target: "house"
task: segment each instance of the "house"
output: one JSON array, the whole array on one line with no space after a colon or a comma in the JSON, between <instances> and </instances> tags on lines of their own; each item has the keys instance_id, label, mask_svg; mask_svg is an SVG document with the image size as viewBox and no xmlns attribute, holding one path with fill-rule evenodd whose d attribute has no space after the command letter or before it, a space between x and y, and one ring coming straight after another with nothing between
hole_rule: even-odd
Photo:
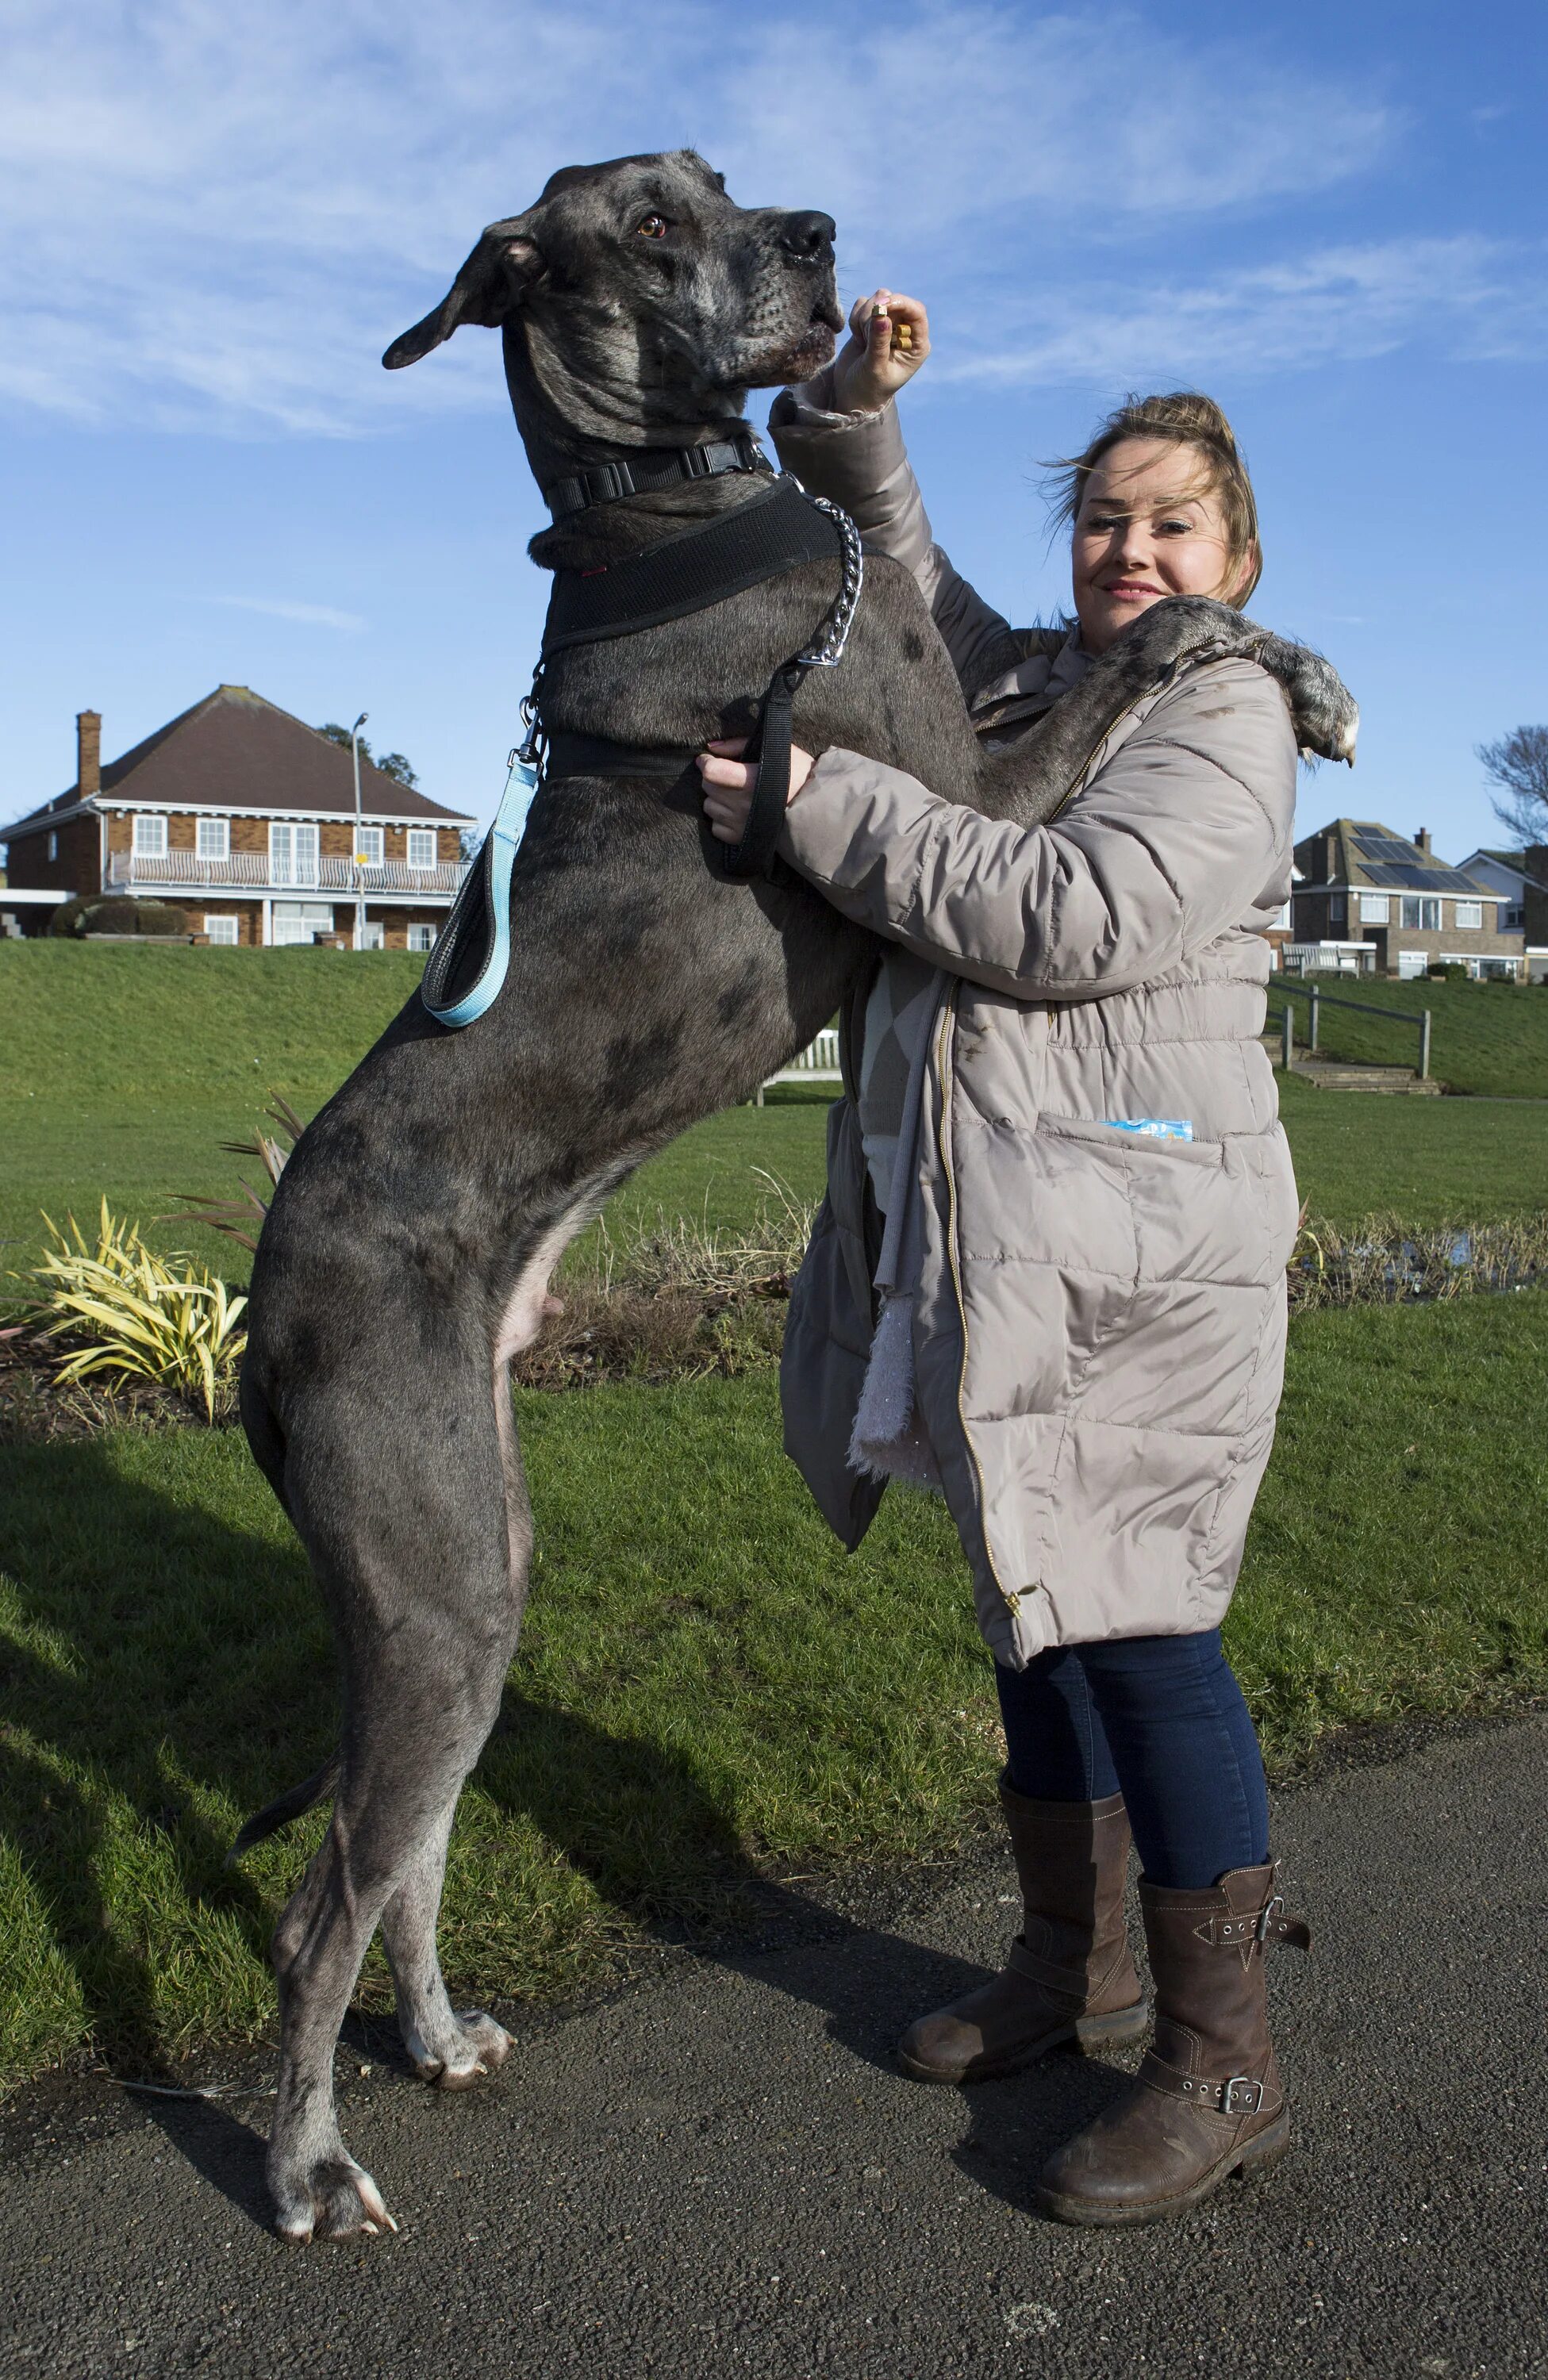
<instances>
[{"instance_id":1,"label":"house","mask_svg":"<svg viewBox=\"0 0 1548 2380\"><path fill-rule=\"evenodd\" d=\"M466 872L460 835L475 822L360 762L361 826L357 851L352 754L245 686L223 686L116 760L101 764L101 716L91 710L78 715L78 775L74 786L0 832L8 848L7 881L0 904L27 933L47 932L52 905L74 894L130 893L175 904L213 944L266 947L339 936L356 944L358 888L365 894L362 946L429 950Z\"/></svg>"},{"instance_id":2,"label":"house","mask_svg":"<svg viewBox=\"0 0 1548 2380\"><path fill-rule=\"evenodd\" d=\"M1518 851L1480 847L1460 863L1461 868L1501 898L1498 922L1505 930L1520 930L1524 937L1529 975L1536 981L1548 978L1548 844L1534 844Z\"/></svg>"},{"instance_id":3,"label":"house","mask_svg":"<svg viewBox=\"0 0 1548 2380\"><path fill-rule=\"evenodd\" d=\"M1462 964L1470 976L1524 975L1526 935L1504 925L1499 912L1510 905L1469 868L1453 868L1432 853L1429 833L1421 830L1410 841L1379 822L1337 819L1295 844L1294 857L1302 878L1293 894L1294 934L1284 956L1286 965L1347 967L1404 978L1422 976L1431 965Z\"/></svg>"}]
</instances>

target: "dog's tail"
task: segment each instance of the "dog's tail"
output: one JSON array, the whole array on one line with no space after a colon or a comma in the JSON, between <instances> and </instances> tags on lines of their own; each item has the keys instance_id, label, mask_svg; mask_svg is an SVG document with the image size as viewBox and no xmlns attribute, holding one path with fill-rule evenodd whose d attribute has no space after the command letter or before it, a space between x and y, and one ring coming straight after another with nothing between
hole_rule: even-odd
<instances>
[{"instance_id":1,"label":"dog's tail","mask_svg":"<svg viewBox=\"0 0 1548 2380\"><path fill-rule=\"evenodd\" d=\"M248 1820L240 1829L227 1855L227 1864L233 1864L253 1846L286 1827L321 1801L331 1796L336 1786L340 1765L337 1754L331 1756L311 1777L285 1792Z\"/></svg>"}]
</instances>

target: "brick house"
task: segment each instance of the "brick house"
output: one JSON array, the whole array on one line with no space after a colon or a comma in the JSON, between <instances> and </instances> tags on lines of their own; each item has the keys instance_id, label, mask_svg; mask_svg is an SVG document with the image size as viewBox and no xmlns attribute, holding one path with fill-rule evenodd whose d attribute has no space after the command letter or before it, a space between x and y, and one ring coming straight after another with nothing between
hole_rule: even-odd
<instances>
[{"instance_id":1,"label":"brick house","mask_svg":"<svg viewBox=\"0 0 1548 2380\"><path fill-rule=\"evenodd\" d=\"M1498 913L1509 905L1471 869L1452 868L1433 854L1427 831L1405 839L1381 823L1339 819L1296 844L1294 856L1301 877L1293 894L1294 930L1286 963L1306 966L1359 964L1373 973L1405 978L1421 976L1432 964L1463 964L1471 976L1524 974L1526 936L1519 928L1506 928Z\"/></svg>"},{"instance_id":2,"label":"brick house","mask_svg":"<svg viewBox=\"0 0 1548 2380\"><path fill-rule=\"evenodd\" d=\"M187 914L190 930L220 944L257 947L300 943L336 934L355 941L357 866L352 754L244 686L224 686L105 767L102 764L100 714L87 710L78 716L78 778L73 787L0 832L9 850L0 913L10 911L23 933L45 932L57 897L113 892L167 901ZM360 869L365 898L364 946L429 950L462 880L461 832L475 823L362 762Z\"/></svg>"},{"instance_id":3,"label":"brick house","mask_svg":"<svg viewBox=\"0 0 1548 2380\"><path fill-rule=\"evenodd\" d=\"M1548 975L1548 844L1516 850L1479 847L1459 864L1501 900L1497 918L1502 929L1523 932L1529 974L1535 981Z\"/></svg>"}]
</instances>

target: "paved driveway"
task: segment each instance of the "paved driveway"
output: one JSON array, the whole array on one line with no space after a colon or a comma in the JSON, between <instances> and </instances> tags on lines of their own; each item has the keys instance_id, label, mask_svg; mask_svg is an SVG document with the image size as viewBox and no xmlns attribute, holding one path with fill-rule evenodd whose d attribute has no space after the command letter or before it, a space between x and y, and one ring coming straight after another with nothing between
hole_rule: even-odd
<instances>
[{"instance_id":1,"label":"paved driveway","mask_svg":"<svg viewBox=\"0 0 1548 2380\"><path fill-rule=\"evenodd\" d=\"M1176 2225L1127 2235L1080 2234L1033 2214L1028 2180L1049 2147L1119 2087L1113 2068L1067 2058L970 2095L908 2084L891 2067L889 2046L906 2020L988 1965L1007 1929L1009 1876L998 1864L847 1913L786 1894L770 1945L673 1961L653 1980L571 2018L526 2029L501 2080L482 2096L438 2097L360 2050L341 2055L347 2133L404 2224L398 2238L295 2252L260 2228L262 2096L202 2104L128 2100L104 2081L27 2098L10 2112L1 2262L6 2288L0 2372L67 2380L104 2374L489 2375L836 2375L836 2380L995 2380L1008 2374L1107 2375L1548 2375L1548 2150L1543 1953L1548 1904L1548 1718L1441 1738L1388 1766L1344 1768L1279 1800L1279 1849L1321 1937L1310 1961L1279 1955L1274 1996L1298 2120L1299 2154Z\"/></svg>"}]
</instances>

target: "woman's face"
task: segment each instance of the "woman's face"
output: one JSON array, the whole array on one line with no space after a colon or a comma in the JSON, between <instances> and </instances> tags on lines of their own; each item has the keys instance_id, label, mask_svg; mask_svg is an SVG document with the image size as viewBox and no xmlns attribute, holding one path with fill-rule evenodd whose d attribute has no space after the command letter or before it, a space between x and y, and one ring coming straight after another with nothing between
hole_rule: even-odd
<instances>
[{"instance_id":1,"label":"woman's face","mask_svg":"<svg viewBox=\"0 0 1548 2380\"><path fill-rule=\"evenodd\" d=\"M1225 522L1216 493L1201 488L1201 458L1196 449L1168 439L1132 438L1119 441L1101 458L1087 480L1072 535L1073 596L1083 647L1093 654L1102 654L1138 614L1168 595L1203 595L1225 601L1248 580L1252 558L1232 567Z\"/></svg>"}]
</instances>

